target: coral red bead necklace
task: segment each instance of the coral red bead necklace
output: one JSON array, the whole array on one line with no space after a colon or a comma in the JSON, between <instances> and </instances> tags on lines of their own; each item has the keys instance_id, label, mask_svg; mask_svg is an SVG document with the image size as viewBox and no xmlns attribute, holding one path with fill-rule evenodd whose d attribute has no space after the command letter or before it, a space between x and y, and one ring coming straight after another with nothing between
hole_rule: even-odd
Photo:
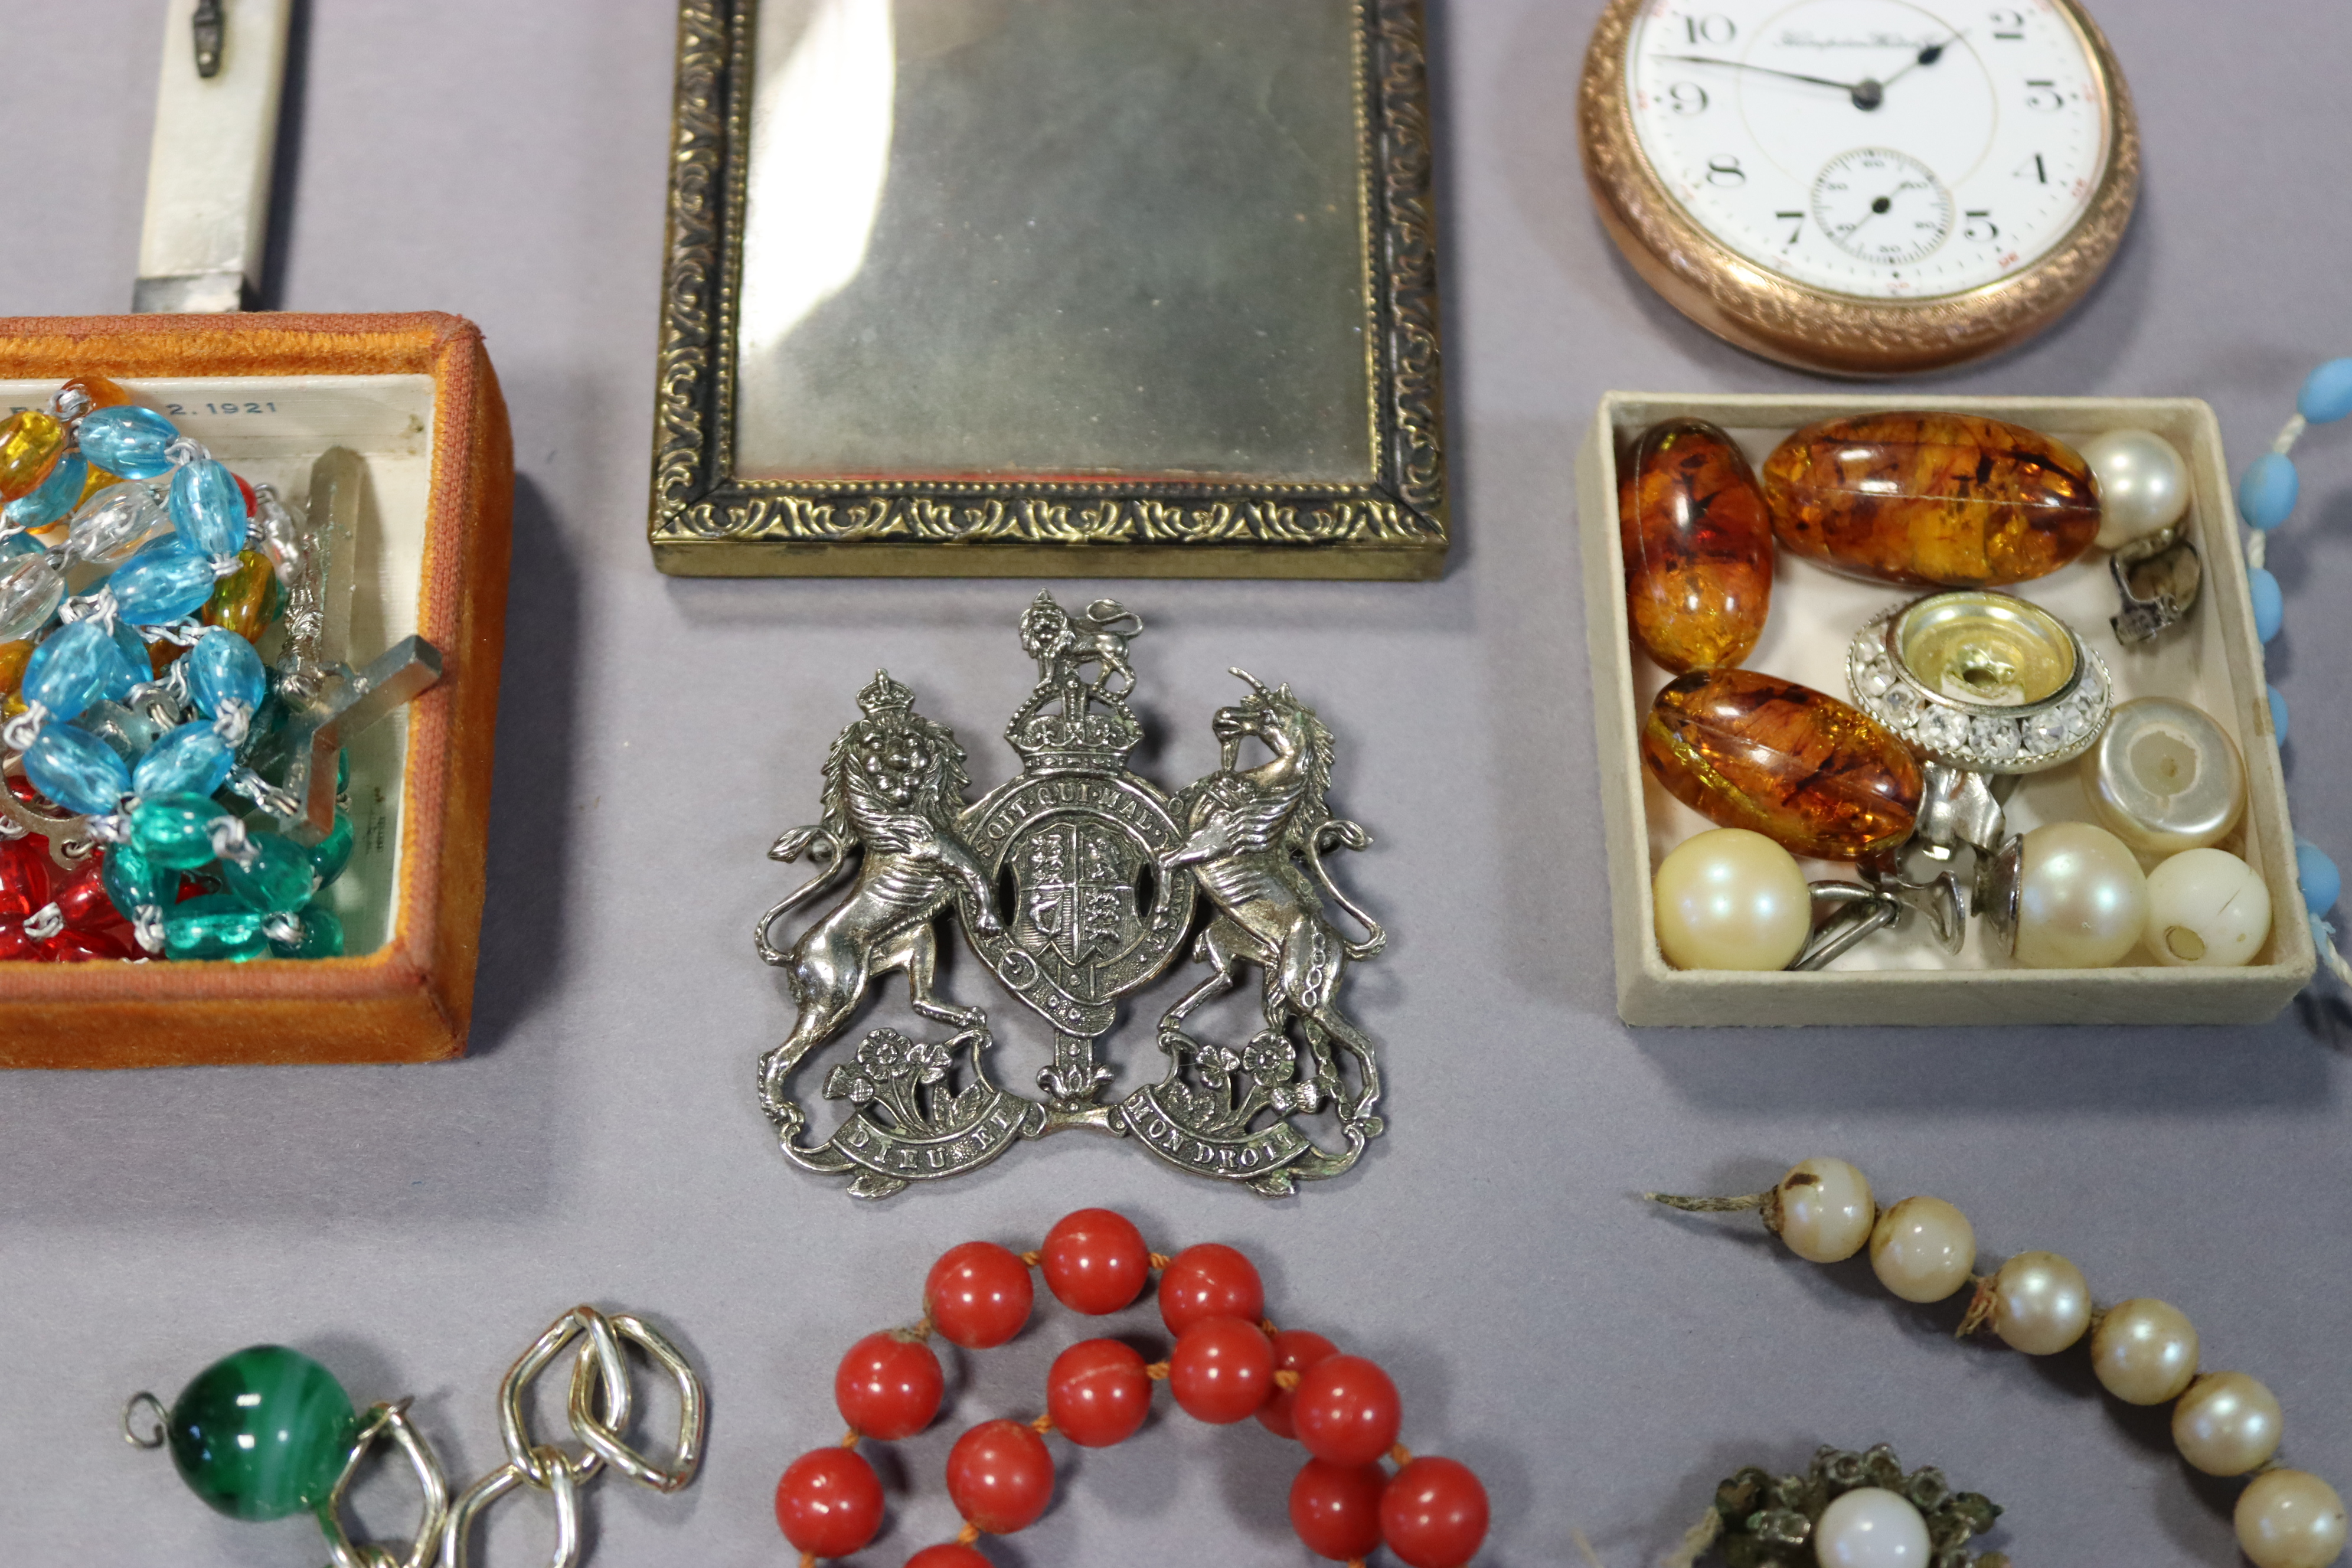
<instances>
[{"instance_id":1,"label":"coral red bead necklace","mask_svg":"<svg viewBox=\"0 0 2352 1568\"><path fill-rule=\"evenodd\" d=\"M1304 1545L1320 1557L1359 1565L1382 1544L1409 1568L1463 1568L1477 1552L1487 1528L1488 1500L1474 1472L1454 1459L1414 1455L1398 1441L1402 1413L1398 1390L1380 1366L1310 1331L1277 1330L1265 1316L1264 1289L1255 1266L1236 1249L1209 1242L1170 1257L1151 1252L1133 1223L1110 1210L1086 1208L1057 1222L1039 1249L1021 1255L985 1240L963 1243L942 1255L926 1278L924 1317L912 1327L871 1333L852 1346L835 1373L835 1399L849 1430L837 1445L806 1453L784 1471L776 1492L777 1521L805 1567L865 1549L881 1531L885 1504L881 1482L857 1445L907 1438L923 1430L939 1415L946 1378L929 1340L935 1333L967 1350L986 1350L1011 1342L1031 1319L1034 1268L1062 1304L1089 1317L1117 1312L1135 1303L1156 1271L1160 1315L1175 1343L1167 1360L1153 1364L1119 1340L1088 1339L1059 1353L1048 1372L1045 1413L1029 1422L996 1418L975 1425L955 1442L946 1465L948 1493L965 1523L955 1539L916 1551L905 1568L991 1568L979 1537L1015 1533L1038 1521L1053 1500L1055 1466L1045 1438L1055 1434L1082 1447L1109 1447L1132 1436L1149 1416L1155 1383L1166 1382L1179 1408L1206 1424L1233 1425L1254 1415L1271 1432L1298 1441L1310 1455L1290 1489L1290 1519Z\"/></svg>"}]
</instances>

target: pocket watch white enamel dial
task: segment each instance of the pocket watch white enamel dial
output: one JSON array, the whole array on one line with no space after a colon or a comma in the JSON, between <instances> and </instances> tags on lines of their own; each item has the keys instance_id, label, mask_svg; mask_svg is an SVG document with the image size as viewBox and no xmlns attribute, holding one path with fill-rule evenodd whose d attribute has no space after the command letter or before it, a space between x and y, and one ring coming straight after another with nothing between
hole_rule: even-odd
<instances>
[{"instance_id":1,"label":"pocket watch white enamel dial","mask_svg":"<svg viewBox=\"0 0 2352 1568\"><path fill-rule=\"evenodd\" d=\"M2015 344L2051 323L2089 289L2120 245L2137 191L2138 140L2126 90L2102 34L2073 0L1612 0L1595 30L1581 83L1580 125L1587 174L1610 232L1643 278L1686 314L1734 342L1784 363L1848 375L1896 375L1965 361Z\"/></svg>"}]
</instances>

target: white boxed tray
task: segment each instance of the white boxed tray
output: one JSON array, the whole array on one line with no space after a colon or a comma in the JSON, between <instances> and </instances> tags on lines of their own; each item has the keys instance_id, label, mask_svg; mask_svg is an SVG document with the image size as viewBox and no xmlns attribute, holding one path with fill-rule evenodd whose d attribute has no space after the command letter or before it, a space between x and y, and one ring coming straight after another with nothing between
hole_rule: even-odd
<instances>
[{"instance_id":1,"label":"white boxed tray","mask_svg":"<svg viewBox=\"0 0 2352 1568\"><path fill-rule=\"evenodd\" d=\"M2194 399L1922 397L1892 391L1843 391L1803 396L1608 394L1578 462L1578 502L1601 795L1607 829L1619 1013L1635 1025L1985 1025L2034 1023L2251 1023L2272 1017L2311 979L2316 956L2295 878L2294 841L2219 427L2208 405ZM2008 589L2066 618L2110 666L2117 700L2170 696L2200 706L2232 734L2248 767L2249 802L2243 823L2224 844L2263 876L2273 900L2273 935L2253 963L2241 968L2161 967L2140 952L2106 970L2028 970L1988 951L1975 918L1963 952L1946 953L1916 920L1902 931L1877 934L1821 973L1675 971L1655 942L1651 879L1659 859L1684 839L1712 826L1647 777L1637 743L1653 695L1670 677L1634 645L1629 633L1618 517L1618 453L1652 424L1678 416L1707 420L1730 432L1756 468L1788 433L1822 419L1895 409L1967 413L2007 420L2076 444L2107 429L2136 427L2157 431L2177 446L2190 468L2193 500L2184 526L2204 562L2204 588L2188 623L2139 647L2126 647L2107 623L2119 605L2105 552L2095 548L2057 574ZM1843 668L1850 637L1876 611L1934 590L1847 579L1780 550L1767 629L1743 667L1789 679L1851 702ZM2073 763L2024 780L2007 806L2011 833L2060 819L2095 820ZM1800 859L1809 878L1854 877L1851 865Z\"/></svg>"}]
</instances>

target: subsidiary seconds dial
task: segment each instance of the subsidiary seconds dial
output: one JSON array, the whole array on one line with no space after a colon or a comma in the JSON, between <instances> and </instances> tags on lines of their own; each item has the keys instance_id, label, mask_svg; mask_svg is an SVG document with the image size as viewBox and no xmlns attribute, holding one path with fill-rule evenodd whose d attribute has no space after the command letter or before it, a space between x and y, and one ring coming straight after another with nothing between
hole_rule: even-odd
<instances>
[{"instance_id":1,"label":"subsidiary seconds dial","mask_svg":"<svg viewBox=\"0 0 2352 1568\"><path fill-rule=\"evenodd\" d=\"M1927 299L1976 290L2032 268L2070 236L2089 208L2113 152L2113 109L2089 39L2061 0L2014 0L2006 5L1889 0L1649 0L1626 33L1623 77L1633 132L1655 178L1698 227L1727 250L1771 274L1827 293L1874 300Z\"/></svg>"}]
</instances>

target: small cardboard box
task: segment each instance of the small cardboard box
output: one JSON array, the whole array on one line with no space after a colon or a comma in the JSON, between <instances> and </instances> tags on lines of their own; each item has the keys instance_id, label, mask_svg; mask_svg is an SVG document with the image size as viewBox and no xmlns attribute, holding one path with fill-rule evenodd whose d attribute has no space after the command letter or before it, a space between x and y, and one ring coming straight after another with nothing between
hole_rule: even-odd
<instances>
[{"instance_id":1,"label":"small cardboard box","mask_svg":"<svg viewBox=\"0 0 2352 1568\"><path fill-rule=\"evenodd\" d=\"M2287 804L2219 428L2201 400L1937 397L1843 391L1806 396L1607 394L1579 459L1578 499L1601 785L1607 830L1619 1013L1634 1025L1988 1025L2037 1023L2250 1023L2272 1017L2312 978L2316 956L2298 889ZM2118 701L2159 694L2195 703L2230 731L2246 763L2250 798L2243 823L2224 844L2260 872L2273 900L2273 934L2252 965L2236 968L2165 967L2137 952L2115 969L2033 971L1987 952L1981 921L1971 917L1966 950L1949 955L1914 920L1907 930L1878 934L1822 973L1677 971L1666 963L1654 938L1654 868L1678 842L1712 826L1647 777L1637 740L1653 696L1668 678L1630 638L1618 516L1618 457L1643 430L1667 417L1694 416L1727 428L1756 465L1790 431L1823 419L1898 408L1967 413L2009 421L2076 444L2107 429L2139 427L2165 436L2187 459L2194 494L2185 526L2203 560L2204 588L2189 620L2143 648L2125 647L2107 624L2119 605L2103 551L2095 550L2050 577L2009 589L2066 618L2110 667ZM1933 590L1849 580L1780 551L1764 639L1744 664L1850 700L1843 670L1850 637L1875 612ZM2063 819L2094 820L2074 763L2024 779L2009 805L2010 832ZM1801 860L1809 878L1853 877L1851 866Z\"/></svg>"},{"instance_id":2,"label":"small cardboard box","mask_svg":"<svg viewBox=\"0 0 2352 1568\"><path fill-rule=\"evenodd\" d=\"M348 956L326 961L107 963L0 963L0 1066L41 1068L428 1060L463 1053L471 1005L483 898L487 826L509 563L513 466L507 413L478 328L453 315L188 315L0 320L0 408L38 405L71 374L110 376L248 479L274 483L291 504L305 501L312 461L330 445L355 451L363 468L352 638L360 659L414 632L442 652L444 676L411 705L361 734L351 746L355 857L331 892L351 938Z\"/></svg>"}]
</instances>

